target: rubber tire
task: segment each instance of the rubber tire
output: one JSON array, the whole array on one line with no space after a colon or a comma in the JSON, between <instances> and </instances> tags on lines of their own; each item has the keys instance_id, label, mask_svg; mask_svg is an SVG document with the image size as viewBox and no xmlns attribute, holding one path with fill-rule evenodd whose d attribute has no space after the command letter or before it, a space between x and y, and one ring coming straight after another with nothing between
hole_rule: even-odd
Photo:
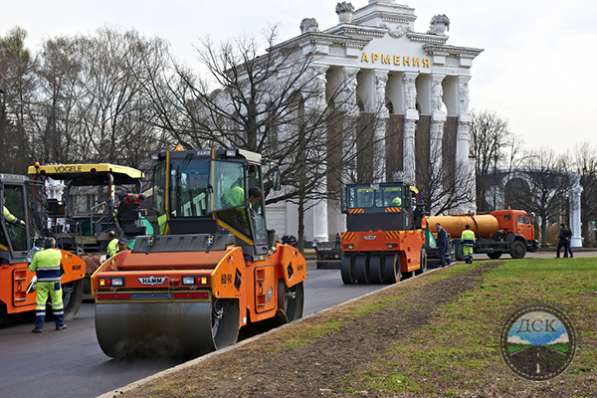
<instances>
[{"instance_id":1,"label":"rubber tire","mask_svg":"<svg viewBox=\"0 0 597 398\"><path fill-rule=\"evenodd\" d=\"M284 309L288 318L288 322L292 322L302 318L303 314L304 306L304 289L303 282L286 289L286 292L291 292L295 297L291 298L286 295L287 300L285 300L285 307Z\"/></svg>"},{"instance_id":2,"label":"rubber tire","mask_svg":"<svg viewBox=\"0 0 597 398\"><path fill-rule=\"evenodd\" d=\"M382 271L383 281L384 284L393 284L398 283L402 279L402 275L400 269L400 259L399 255L395 254L390 254L383 257Z\"/></svg>"},{"instance_id":3,"label":"rubber tire","mask_svg":"<svg viewBox=\"0 0 597 398\"><path fill-rule=\"evenodd\" d=\"M369 258L368 276L368 280L373 284L382 284L383 280L382 269L382 255L371 255Z\"/></svg>"},{"instance_id":4,"label":"rubber tire","mask_svg":"<svg viewBox=\"0 0 597 398\"><path fill-rule=\"evenodd\" d=\"M492 253L487 253L487 255L490 259L495 260L499 259L502 255L504 253L498 252L490 252Z\"/></svg>"},{"instance_id":5,"label":"rubber tire","mask_svg":"<svg viewBox=\"0 0 597 398\"><path fill-rule=\"evenodd\" d=\"M415 270L415 275L420 275L426 272L427 270L427 255L425 249L421 249L420 258L420 269L416 271Z\"/></svg>"},{"instance_id":6,"label":"rubber tire","mask_svg":"<svg viewBox=\"0 0 597 398\"><path fill-rule=\"evenodd\" d=\"M67 284L62 288L67 287L73 287L69 300L64 302L64 320L72 320L79 310L82 302L84 286L83 285L83 279L81 279ZM65 299L63 291L63 301Z\"/></svg>"},{"instance_id":7,"label":"rubber tire","mask_svg":"<svg viewBox=\"0 0 597 398\"><path fill-rule=\"evenodd\" d=\"M352 275L352 256L343 254L341 260L341 276L342 280L345 285L351 285L355 283L355 282Z\"/></svg>"},{"instance_id":8,"label":"rubber tire","mask_svg":"<svg viewBox=\"0 0 597 398\"><path fill-rule=\"evenodd\" d=\"M512 258L515 259L521 259L525 257L527 249L525 243L521 241L518 240L513 242L512 243L510 247L510 253Z\"/></svg>"},{"instance_id":9,"label":"rubber tire","mask_svg":"<svg viewBox=\"0 0 597 398\"><path fill-rule=\"evenodd\" d=\"M360 284L365 284L363 285L369 284L368 273L368 255L355 255L354 258L352 270L353 279Z\"/></svg>"}]
</instances>

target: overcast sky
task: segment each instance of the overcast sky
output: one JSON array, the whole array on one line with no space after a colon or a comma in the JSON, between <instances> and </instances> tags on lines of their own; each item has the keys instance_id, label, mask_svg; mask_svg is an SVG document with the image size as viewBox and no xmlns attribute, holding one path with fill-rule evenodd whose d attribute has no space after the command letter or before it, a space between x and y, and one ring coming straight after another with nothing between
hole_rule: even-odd
<instances>
[{"instance_id":1,"label":"overcast sky","mask_svg":"<svg viewBox=\"0 0 597 398\"><path fill-rule=\"evenodd\" d=\"M397 0L415 8L417 16L416 31L426 31L431 17L437 13L447 14L452 21L449 44L478 47L486 49L475 61L471 84L472 108L494 111L509 120L512 131L521 136L527 147L541 146L564 151L586 141L597 145L597 73L593 70L597 62L597 3L589 0L502 0L498 1L458 0ZM0 0L0 34L4 34L13 26L20 25L29 32L29 46L37 50L43 40L59 34L89 33L102 26L124 29L134 28L147 36L157 35L169 41L175 57L188 64L196 64L193 47L200 37L208 34L215 40L244 35L258 35L272 25L279 25L282 40L298 35L300 21L305 17L315 17L323 30L336 24L335 0L221 0L4 0ZM367 0L353 0L357 9L367 4Z\"/></svg>"}]
</instances>

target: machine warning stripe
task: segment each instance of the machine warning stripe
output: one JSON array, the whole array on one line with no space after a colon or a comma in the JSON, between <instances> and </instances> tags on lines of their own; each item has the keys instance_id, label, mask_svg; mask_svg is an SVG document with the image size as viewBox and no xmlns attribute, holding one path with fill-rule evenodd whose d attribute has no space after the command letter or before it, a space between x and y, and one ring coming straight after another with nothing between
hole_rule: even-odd
<instances>
[{"instance_id":1,"label":"machine warning stripe","mask_svg":"<svg viewBox=\"0 0 597 398\"><path fill-rule=\"evenodd\" d=\"M394 231L386 231L386 238L390 240L399 240L400 238L400 232Z\"/></svg>"},{"instance_id":2,"label":"machine warning stripe","mask_svg":"<svg viewBox=\"0 0 597 398\"><path fill-rule=\"evenodd\" d=\"M385 208L385 212L388 213L399 213L401 212L401 208L393 207L389 207L391 208Z\"/></svg>"},{"instance_id":3,"label":"machine warning stripe","mask_svg":"<svg viewBox=\"0 0 597 398\"><path fill-rule=\"evenodd\" d=\"M343 240L352 240L354 238L355 234L351 232L345 232L342 237Z\"/></svg>"},{"instance_id":4,"label":"machine warning stripe","mask_svg":"<svg viewBox=\"0 0 597 398\"><path fill-rule=\"evenodd\" d=\"M348 209L348 213L351 214L365 214L365 209L359 208L355 208L353 209Z\"/></svg>"}]
</instances>

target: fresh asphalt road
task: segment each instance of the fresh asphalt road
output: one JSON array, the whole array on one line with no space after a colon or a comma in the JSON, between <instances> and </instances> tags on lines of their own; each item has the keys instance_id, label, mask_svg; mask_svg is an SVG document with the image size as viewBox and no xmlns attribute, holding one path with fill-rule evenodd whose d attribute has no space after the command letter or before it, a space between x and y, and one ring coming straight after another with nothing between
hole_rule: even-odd
<instances>
[{"instance_id":1,"label":"fresh asphalt road","mask_svg":"<svg viewBox=\"0 0 597 398\"><path fill-rule=\"evenodd\" d=\"M93 397L177 364L180 362L165 360L115 360L105 356L99 347L95 336L93 303L83 304L77 317L68 323L69 328L63 332L54 332L52 324L47 324L45 333L38 335L31 334L32 323L28 322L0 329L0 397L13 398L57 397L64 398L75 398ZM310 267L308 280L305 285L305 315L310 314L378 289L383 286L343 286L338 270L318 270Z\"/></svg>"}]
</instances>

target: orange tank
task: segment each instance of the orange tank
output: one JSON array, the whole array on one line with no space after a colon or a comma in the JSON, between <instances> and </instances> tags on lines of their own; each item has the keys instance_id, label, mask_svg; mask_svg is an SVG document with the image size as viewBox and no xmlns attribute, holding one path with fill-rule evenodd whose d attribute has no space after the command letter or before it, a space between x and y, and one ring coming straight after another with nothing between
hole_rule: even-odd
<instances>
[{"instance_id":1,"label":"orange tank","mask_svg":"<svg viewBox=\"0 0 597 398\"><path fill-rule=\"evenodd\" d=\"M499 224L497 218L491 215L461 215L459 216L438 216L428 217L427 220L428 225L434 230L437 223L441 224L447 231L451 237L459 237L468 224L478 237L491 238L495 235L499 228Z\"/></svg>"}]
</instances>

